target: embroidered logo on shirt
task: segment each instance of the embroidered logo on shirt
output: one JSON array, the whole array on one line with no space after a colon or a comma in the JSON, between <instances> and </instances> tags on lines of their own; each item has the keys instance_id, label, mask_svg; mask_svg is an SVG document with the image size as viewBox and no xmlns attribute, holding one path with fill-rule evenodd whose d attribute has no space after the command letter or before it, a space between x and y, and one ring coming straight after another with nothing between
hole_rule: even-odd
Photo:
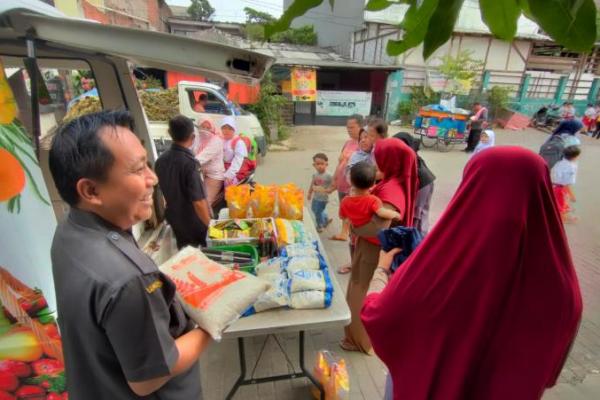
<instances>
[{"instance_id":1,"label":"embroidered logo on shirt","mask_svg":"<svg viewBox=\"0 0 600 400\"><path fill-rule=\"evenodd\" d=\"M157 280L150 284L146 289L147 293L151 294L152 293L163 286L163 282L161 280L157 279Z\"/></svg>"}]
</instances>

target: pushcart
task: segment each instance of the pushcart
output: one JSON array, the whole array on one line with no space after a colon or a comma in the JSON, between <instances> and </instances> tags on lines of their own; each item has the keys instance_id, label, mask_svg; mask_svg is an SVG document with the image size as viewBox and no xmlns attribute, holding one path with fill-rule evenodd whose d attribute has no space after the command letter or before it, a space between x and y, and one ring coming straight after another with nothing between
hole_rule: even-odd
<instances>
[{"instance_id":1,"label":"pushcart","mask_svg":"<svg viewBox=\"0 0 600 400\"><path fill-rule=\"evenodd\" d=\"M466 143L466 137L468 114L460 112L452 112L439 105L428 105L420 109L417 117L414 123L414 133L419 136L423 147L430 148L436 147L438 151L447 152L453 149L456 144Z\"/></svg>"}]
</instances>

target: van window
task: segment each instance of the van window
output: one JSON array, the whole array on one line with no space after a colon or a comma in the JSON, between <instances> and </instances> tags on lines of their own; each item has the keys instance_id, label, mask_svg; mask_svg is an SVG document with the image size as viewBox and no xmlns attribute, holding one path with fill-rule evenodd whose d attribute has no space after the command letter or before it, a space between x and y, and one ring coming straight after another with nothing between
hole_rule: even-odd
<instances>
[{"instance_id":1,"label":"van window","mask_svg":"<svg viewBox=\"0 0 600 400\"><path fill-rule=\"evenodd\" d=\"M48 161L48 154L54 134L62 123L82 115L102 110L102 105L95 84L95 80L89 65L82 60L38 59L38 65L41 76L41 81L38 87L41 135L40 140L40 165L45 183L49 193L51 202L58 220L61 221L66 214L68 207L60 197L49 172ZM4 70L17 104L19 120L22 122L30 136L33 138L31 100L31 80L21 58L0 55Z\"/></svg>"},{"instance_id":2,"label":"van window","mask_svg":"<svg viewBox=\"0 0 600 400\"><path fill-rule=\"evenodd\" d=\"M190 106L192 110L198 113L205 113L225 115L231 115L231 111L227 104L220 99L216 94L211 91L192 89L186 89L188 94L188 98L190 102Z\"/></svg>"}]
</instances>

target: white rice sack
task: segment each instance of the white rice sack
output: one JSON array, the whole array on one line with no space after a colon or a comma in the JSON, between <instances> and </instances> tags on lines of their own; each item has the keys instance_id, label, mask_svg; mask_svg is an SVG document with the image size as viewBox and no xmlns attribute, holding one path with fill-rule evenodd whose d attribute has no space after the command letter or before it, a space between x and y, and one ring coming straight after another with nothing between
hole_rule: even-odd
<instances>
[{"instance_id":1,"label":"white rice sack","mask_svg":"<svg viewBox=\"0 0 600 400\"><path fill-rule=\"evenodd\" d=\"M330 307L332 296L331 292L326 292L318 291L312 290L314 291L306 291L294 293L290 294L290 307L294 309L317 309Z\"/></svg>"},{"instance_id":2,"label":"white rice sack","mask_svg":"<svg viewBox=\"0 0 600 400\"><path fill-rule=\"evenodd\" d=\"M289 304L288 281L286 274L270 274L265 276L271 285L272 288L258 298L254 305L254 312L260 312L272 309L288 306Z\"/></svg>"},{"instance_id":3,"label":"white rice sack","mask_svg":"<svg viewBox=\"0 0 600 400\"><path fill-rule=\"evenodd\" d=\"M287 257L306 256L318 256L318 251L313 243L297 243L286 246L283 250L283 255Z\"/></svg>"},{"instance_id":4,"label":"white rice sack","mask_svg":"<svg viewBox=\"0 0 600 400\"><path fill-rule=\"evenodd\" d=\"M288 259L286 266L287 273L291 276L295 272L301 270L319 270L321 266L320 264L320 260L318 256L297 256Z\"/></svg>"},{"instance_id":5,"label":"white rice sack","mask_svg":"<svg viewBox=\"0 0 600 400\"><path fill-rule=\"evenodd\" d=\"M270 259L257 265L255 268L256 275L259 277L269 274L277 274L277 275L281 274L284 269L283 266L285 259L280 257Z\"/></svg>"},{"instance_id":6,"label":"white rice sack","mask_svg":"<svg viewBox=\"0 0 600 400\"><path fill-rule=\"evenodd\" d=\"M294 272L290 276L290 293L295 293L297 292L314 290L321 291L332 291L332 286L329 280L329 276L327 271L315 270L299 270Z\"/></svg>"},{"instance_id":7,"label":"white rice sack","mask_svg":"<svg viewBox=\"0 0 600 400\"><path fill-rule=\"evenodd\" d=\"M177 295L188 315L204 330L209 333L214 340L219 341L225 328L234 322L264 293L270 288L269 283L244 272L227 268L207 258L200 250L187 246L160 266L160 270L175 282L177 290Z\"/></svg>"}]
</instances>

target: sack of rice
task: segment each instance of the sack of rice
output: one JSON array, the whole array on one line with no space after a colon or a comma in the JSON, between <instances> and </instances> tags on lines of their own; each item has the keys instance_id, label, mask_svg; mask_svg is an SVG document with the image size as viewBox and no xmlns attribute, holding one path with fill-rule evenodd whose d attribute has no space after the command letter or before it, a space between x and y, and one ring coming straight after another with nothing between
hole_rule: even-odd
<instances>
[{"instance_id":1,"label":"sack of rice","mask_svg":"<svg viewBox=\"0 0 600 400\"><path fill-rule=\"evenodd\" d=\"M188 315L216 341L220 341L223 330L238 319L259 297L269 289L269 283L244 272L227 268L209 259L198 249L191 247L186 247L160 266L160 270L175 283L178 297Z\"/></svg>"},{"instance_id":2,"label":"sack of rice","mask_svg":"<svg viewBox=\"0 0 600 400\"><path fill-rule=\"evenodd\" d=\"M290 293L294 293L304 291L314 290L326 292L333 292L333 287L327 270L299 270L290 274L289 287Z\"/></svg>"},{"instance_id":3,"label":"sack of rice","mask_svg":"<svg viewBox=\"0 0 600 400\"><path fill-rule=\"evenodd\" d=\"M298 243L292 244L286 246L282 251L282 255L286 257L307 256L318 256L319 253L314 243Z\"/></svg>"},{"instance_id":4,"label":"sack of rice","mask_svg":"<svg viewBox=\"0 0 600 400\"><path fill-rule=\"evenodd\" d=\"M326 308L331 305L332 297L332 293L328 292L316 291L304 291L290 294L290 307L294 309L317 309Z\"/></svg>"},{"instance_id":5,"label":"sack of rice","mask_svg":"<svg viewBox=\"0 0 600 400\"><path fill-rule=\"evenodd\" d=\"M254 304L253 309L250 313L259 312L282 307L288 306L289 304L288 281L287 276L284 272L283 274L269 274L260 278L266 280L271 284L271 288L266 293L262 294Z\"/></svg>"},{"instance_id":6,"label":"sack of rice","mask_svg":"<svg viewBox=\"0 0 600 400\"><path fill-rule=\"evenodd\" d=\"M258 277L261 277L265 275L274 274L281 274L284 270L284 264L286 259L281 257L276 257L268 260L259 264L255 268L255 272Z\"/></svg>"},{"instance_id":7,"label":"sack of rice","mask_svg":"<svg viewBox=\"0 0 600 400\"><path fill-rule=\"evenodd\" d=\"M301 270L317 270L321 269L321 265L319 257L310 255L312 256L300 256L289 258L286 265L286 270L290 276L295 272Z\"/></svg>"}]
</instances>

